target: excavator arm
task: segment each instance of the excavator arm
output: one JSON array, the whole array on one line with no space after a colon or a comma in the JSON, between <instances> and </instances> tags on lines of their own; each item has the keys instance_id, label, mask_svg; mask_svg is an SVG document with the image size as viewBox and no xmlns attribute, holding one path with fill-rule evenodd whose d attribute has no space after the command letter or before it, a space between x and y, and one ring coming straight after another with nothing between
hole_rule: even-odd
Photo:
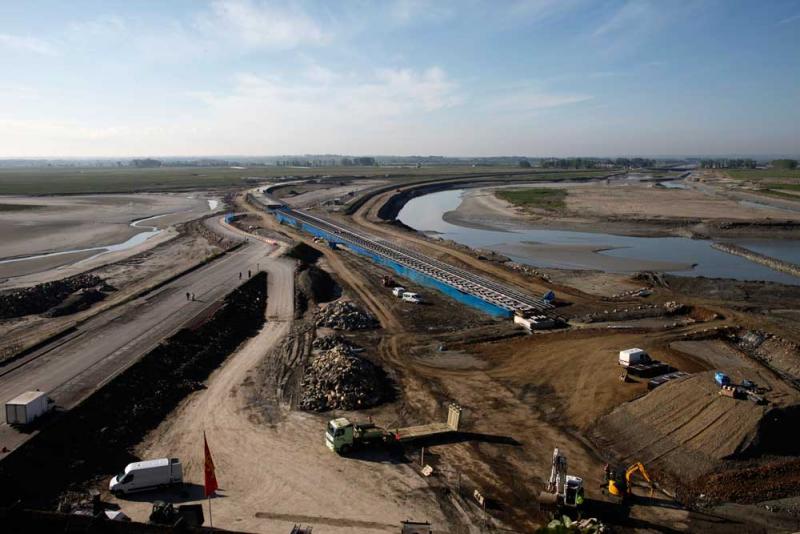
<instances>
[{"instance_id":1,"label":"excavator arm","mask_svg":"<svg viewBox=\"0 0 800 534\"><path fill-rule=\"evenodd\" d=\"M650 492L652 496L653 490L653 485L652 481L647 472L644 466L641 462L636 462L628 467L625 473L625 477L627 489L628 494L632 494L632 487L631 480L634 474L638 473L649 483L650 487Z\"/></svg>"}]
</instances>

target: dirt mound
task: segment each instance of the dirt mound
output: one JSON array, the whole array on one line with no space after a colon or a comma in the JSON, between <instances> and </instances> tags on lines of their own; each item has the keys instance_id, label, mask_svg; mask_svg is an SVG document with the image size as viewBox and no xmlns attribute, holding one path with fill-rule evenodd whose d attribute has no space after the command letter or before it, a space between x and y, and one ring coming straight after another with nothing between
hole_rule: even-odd
<instances>
[{"instance_id":1,"label":"dirt mound","mask_svg":"<svg viewBox=\"0 0 800 534\"><path fill-rule=\"evenodd\" d=\"M309 301L317 303L329 302L339 297L341 293L341 289L329 273L313 265L304 266L297 276L296 282L297 290Z\"/></svg>"},{"instance_id":2,"label":"dirt mound","mask_svg":"<svg viewBox=\"0 0 800 534\"><path fill-rule=\"evenodd\" d=\"M303 242L299 242L287 251L286 256L296 259L308 264L314 264L322 255L319 251Z\"/></svg>"},{"instance_id":3,"label":"dirt mound","mask_svg":"<svg viewBox=\"0 0 800 534\"><path fill-rule=\"evenodd\" d=\"M740 333L733 340L739 348L752 357L762 361L771 367L783 373L787 374L789 379L800 385L800 346L793 342L765 332L748 330Z\"/></svg>"},{"instance_id":4,"label":"dirt mound","mask_svg":"<svg viewBox=\"0 0 800 534\"><path fill-rule=\"evenodd\" d=\"M74 313L87 309L94 303L105 299L106 294L99 290L94 288L86 288L78 291L69 296L60 304L45 312L44 316L49 317L57 317Z\"/></svg>"},{"instance_id":5,"label":"dirt mound","mask_svg":"<svg viewBox=\"0 0 800 534\"><path fill-rule=\"evenodd\" d=\"M391 398L392 386L382 369L366 359L356 356L349 345L338 344L312 358L302 381L300 409L319 412L334 409L352 410L373 407Z\"/></svg>"},{"instance_id":6,"label":"dirt mound","mask_svg":"<svg viewBox=\"0 0 800 534\"><path fill-rule=\"evenodd\" d=\"M771 405L759 405L747 400L737 400L720 396L712 372L704 372L671 382L634 401L624 404L600 420L594 430L599 442L606 448L628 461L639 460L646 464L669 472L681 480L692 480L715 469L723 460L776 452L776 429L792 421L794 410L787 404L800 402L796 393L777 382L768 372L749 369L729 373L733 382L738 383L746 377L773 389L768 395Z\"/></svg>"},{"instance_id":7,"label":"dirt mound","mask_svg":"<svg viewBox=\"0 0 800 534\"><path fill-rule=\"evenodd\" d=\"M82 289L95 288L106 290L103 280L98 276L91 274L83 274L59 280L43 283L31 287L12 290L0 294L0 319L4 319L42 313L60 304L72 294Z\"/></svg>"},{"instance_id":8,"label":"dirt mound","mask_svg":"<svg viewBox=\"0 0 800 534\"><path fill-rule=\"evenodd\" d=\"M705 501L718 502L733 502L743 504L749 504L795 496L800 485L800 460L796 459L766 462L764 464L726 470L710 474L692 486L692 492L697 495L703 495Z\"/></svg>"},{"instance_id":9,"label":"dirt mound","mask_svg":"<svg viewBox=\"0 0 800 534\"><path fill-rule=\"evenodd\" d=\"M332 349L335 347L340 346L346 347L349 352L354 352L357 347L344 337L337 335L328 335L326 336L315 338L312 344L312 349L319 351L324 351Z\"/></svg>"},{"instance_id":10,"label":"dirt mound","mask_svg":"<svg viewBox=\"0 0 800 534\"><path fill-rule=\"evenodd\" d=\"M588 314L578 319L582 322L587 323L613 321L630 320L657 317L680 315L688 313L689 309L685 305L672 301L662 304L649 304L634 306L629 308L606 310L602 312Z\"/></svg>"},{"instance_id":11,"label":"dirt mound","mask_svg":"<svg viewBox=\"0 0 800 534\"><path fill-rule=\"evenodd\" d=\"M339 301L334 303L327 305L320 313L316 323L316 327L327 327L339 330L360 330L376 328L379 324L375 317L360 308L350 301Z\"/></svg>"}]
</instances>

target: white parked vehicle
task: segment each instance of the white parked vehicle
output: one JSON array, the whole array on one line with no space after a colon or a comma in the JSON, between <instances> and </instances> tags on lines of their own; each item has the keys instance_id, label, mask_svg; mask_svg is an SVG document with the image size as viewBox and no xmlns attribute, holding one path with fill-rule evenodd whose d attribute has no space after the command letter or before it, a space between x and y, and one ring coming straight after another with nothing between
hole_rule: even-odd
<instances>
[{"instance_id":1,"label":"white parked vehicle","mask_svg":"<svg viewBox=\"0 0 800 534\"><path fill-rule=\"evenodd\" d=\"M24 425L29 424L52 408L53 402L45 392L37 391L28 391L5 403L5 408L6 422L10 425Z\"/></svg>"},{"instance_id":2,"label":"white parked vehicle","mask_svg":"<svg viewBox=\"0 0 800 534\"><path fill-rule=\"evenodd\" d=\"M163 458L161 459L151 460L132 463L127 465L123 472L113 477L109 483L109 490L116 494L122 494L159 488L183 483L182 464L178 458Z\"/></svg>"},{"instance_id":3,"label":"white parked vehicle","mask_svg":"<svg viewBox=\"0 0 800 534\"><path fill-rule=\"evenodd\" d=\"M402 297L405 292L406 292L405 288L401 286L397 286L392 289L392 294L396 297Z\"/></svg>"},{"instance_id":4,"label":"white parked vehicle","mask_svg":"<svg viewBox=\"0 0 800 534\"><path fill-rule=\"evenodd\" d=\"M406 302L415 303L420 303L421 301L419 294L412 292L404 292L402 295L402 300Z\"/></svg>"},{"instance_id":5,"label":"white parked vehicle","mask_svg":"<svg viewBox=\"0 0 800 534\"><path fill-rule=\"evenodd\" d=\"M619 352L619 365L626 367L643 363L650 363L651 361L649 357L645 351L639 348L631 348Z\"/></svg>"}]
</instances>

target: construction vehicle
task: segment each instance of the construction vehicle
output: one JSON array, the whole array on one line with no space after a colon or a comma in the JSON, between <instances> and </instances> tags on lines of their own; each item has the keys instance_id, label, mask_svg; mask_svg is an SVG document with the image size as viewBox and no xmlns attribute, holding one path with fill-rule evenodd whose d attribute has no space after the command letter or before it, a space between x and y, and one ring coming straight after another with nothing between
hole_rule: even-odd
<instances>
[{"instance_id":1,"label":"construction vehicle","mask_svg":"<svg viewBox=\"0 0 800 534\"><path fill-rule=\"evenodd\" d=\"M537 500L543 508L548 508L556 515L563 515L567 512L578 511L584 501L584 491L582 478L567 474L567 458L556 447L553 452L550 478L545 491L541 492Z\"/></svg>"},{"instance_id":2,"label":"construction vehicle","mask_svg":"<svg viewBox=\"0 0 800 534\"><path fill-rule=\"evenodd\" d=\"M650 496L652 496L654 491L654 485L649 476L644 466L641 462L635 462L629 466L624 472L620 469L610 469L607 465L605 471L605 482L603 490L604 493L618 500L618 502L624 502L633 495L631 479L637 472L647 481L650 487Z\"/></svg>"},{"instance_id":3,"label":"construction vehicle","mask_svg":"<svg viewBox=\"0 0 800 534\"><path fill-rule=\"evenodd\" d=\"M202 505L196 504L181 505L176 508L173 504L163 501L158 500L154 501L149 519L149 524L165 525L173 527L183 527L190 526L199 527L203 525L204 521L204 515Z\"/></svg>"},{"instance_id":4,"label":"construction vehicle","mask_svg":"<svg viewBox=\"0 0 800 534\"><path fill-rule=\"evenodd\" d=\"M380 444L393 443L402 443L458 431L461 413L461 407L452 402L448 408L448 415L447 422L399 428L384 428L371 423L354 423L343 417L331 420L328 424L325 436L326 446L331 450L344 456L358 447Z\"/></svg>"},{"instance_id":5,"label":"construction vehicle","mask_svg":"<svg viewBox=\"0 0 800 534\"><path fill-rule=\"evenodd\" d=\"M392 277L388 275L384 275L381 280L384 287L394 287L397 285L395 281Z\"/></svg>"},{"instance_id":6,"label":"construction vehicle","mask_svg":"<svg viewBox=\"0 0 800 534\"><path fill-rule=\"evenodd\" d=\"M714 377L715 381L717 385L721 387L730 385L730 379L728 375L722 372L716 371Z\"/></svg>"}]
</instances>

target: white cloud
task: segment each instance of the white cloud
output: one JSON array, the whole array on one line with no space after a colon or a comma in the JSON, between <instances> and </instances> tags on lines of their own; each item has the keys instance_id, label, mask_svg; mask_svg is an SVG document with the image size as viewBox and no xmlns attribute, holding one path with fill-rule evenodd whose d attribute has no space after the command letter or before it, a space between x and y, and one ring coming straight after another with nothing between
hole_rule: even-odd
<instances>
[{"instance_id":1,"label":"white cloud","mask_svg":"<svg viewBox=\"0 0 800 534\"><path fill-rule=\"evenodd\" d=\"M303 10L299 4L293 3L282 5L251 0L216 0L211 5L211 10L197 16L197 27L206 33L228 41L237 42L254 49L289 49L304 45L318 45L328 43L332 37L331 33L323 29L322 25Z\"/></svg>"},{"instance_id":2,"label":"white cloud","mask_svg":"<svg viewBox=\"0 0 800 534\"><path fill-rule=\"evenodd\" d=\"M595 37L604 36L621 32L636 32L655 18L656 14L649 2L642 0L636 1L628 1L607 20L596 28L593 34Z\"/></svg>"},{"instance_id":3,"label":"white cloud","mask_svg":"<svg viewBox=\"0 0 800 534\"><path fill-rule=\"evenodd\" d=\"M412 23L423 20L440 20L454 16L454 8L438 0L395 0L390 7L389 12L393 20L402 24Z\"/></svg>"},{"instance_id":4,"label":"white cloud","mask_svg":"<svg viewBox=\"0 0 800 534\"><path fill-rule=\"evenodd\" d=\"M778 24L787 24L792 23L798 21L800 21L800 14L795 14L797 15L790 16L783 19L778 22Z\"/></svg>"},{"instance_id":5,"label":"white cloud","mask_svg":"<svg viewBox=\"0 0 800 534\"><path fill-rule=\"evenodd\" d=\"M519 113L561 107L591 100L593 97L589 95L570 93L558 93L544 92L531 89L529 90L522 89L494 97L489 102L489 107L497 111L505 111Z\"/></svg>"},{"instance_id":6,"label":"white cloud","mask_svg":"<svg viewBox=\"0 0 800 534\"><path fill-rule=\"evenodd\" d=\"M56 47L44 40L30 36L24 36L0 33L0 47L4 47L23 52L31 52L42 55L54 56L58 53Z\"/></svg>"}]
</instances>

